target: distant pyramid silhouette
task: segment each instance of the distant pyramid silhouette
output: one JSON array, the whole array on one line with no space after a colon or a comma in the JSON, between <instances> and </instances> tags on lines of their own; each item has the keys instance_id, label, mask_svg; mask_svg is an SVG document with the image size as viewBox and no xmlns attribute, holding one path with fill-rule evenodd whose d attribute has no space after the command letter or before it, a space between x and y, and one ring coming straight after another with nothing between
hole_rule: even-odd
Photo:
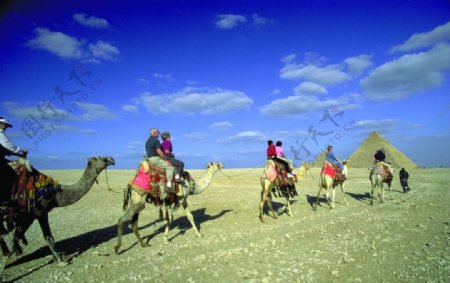
<instances>
[{"instance_id":1,"label":"distant pyramid silhouette","mask_svg":"<svg viewBox=\"0 0 450 283\"><path fill-rule=\"evenodd\" d=\"M355 151L349 158L352 167L363 168L370 167L373 163L373 156L378 149L383 148L385 152L386 156L385 161L393 164L395 168L407 168L411 169L413 168L417 168L417 165L403 153L391 144L383 137L377 132L373 131L359 147Z\"/></svg>"}]
</instances>

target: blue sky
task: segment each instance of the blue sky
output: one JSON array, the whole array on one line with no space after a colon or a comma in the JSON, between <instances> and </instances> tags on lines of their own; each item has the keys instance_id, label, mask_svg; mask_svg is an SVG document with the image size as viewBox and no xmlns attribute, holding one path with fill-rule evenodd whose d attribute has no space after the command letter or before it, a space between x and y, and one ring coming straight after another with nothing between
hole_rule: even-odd
<instances>
[{"instance_id":1,"label":"blue sky","mask_svg":"<svg viewBox=\"0 0 450 283\"><path fill-rule=\"evenodd\" d=\"M135 168L145 153L144 146L151 127L171 132L175 155L185 162L188 169L203 168L208 161L221 161L229 168L259 167L264 164L267 139L283 141L285 152L296 164L311 160L329 144L334 145L336 155L342 159L348 158L372 130L376 130L420 166L450 166L450 155L447 148L450 143L450 3L446 0L406 1L121 1L68 1L12 1L2 6L0 22L0 113L15 125L6 132L13 142L30 151L29 158L38 169L82 168L90 155L108 155L116 158L116 168Z\"/></svg>"}]
</instances>

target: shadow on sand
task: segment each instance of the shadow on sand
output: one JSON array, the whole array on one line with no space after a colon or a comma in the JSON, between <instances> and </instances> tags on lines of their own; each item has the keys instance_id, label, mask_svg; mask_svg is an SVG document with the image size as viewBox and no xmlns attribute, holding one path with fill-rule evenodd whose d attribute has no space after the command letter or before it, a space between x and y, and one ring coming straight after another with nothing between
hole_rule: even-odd
<instances>
[{"instance_id":1,"label":"shadow on sand","mask_svg":"<svg viewBox=\"0 0 450 283\"><path fill-rule=\"evenodd\" d=\"M101 244L117 238L117 225L110 226L94 230L69 238L59 241L55 243L56 249L61 255L65 261L70 262L75 257ZM52 255L47 244L31 253L20 257L7 265L5 269L12 267L38 259ZM218 214L213 216L206 214L206 208L200 208L192 212L197 226L200 229L202 223L216 219L224 215L229 212L234 211L231 209L223 210ZM178 227L181 231L170 239L172 239L185 233L188 229L192 228L188 220L182 211L180 211L181 215L175 219L170 228ZM49 260L48 262L40 264L27 270L27 274L22 274L18 277L11 280L11 282L21 279L42 268L52 263L54 260ZM157 235L164 232L164 225L149 235L144 237L149 241ZM157 219L139 228L141 230L149 227L161 221ZM132 232L125 223L123 236L132 233ZM99 254L99 256L109 256L115 252L112 249L110 253ZM125 250L121 252L121 254L139 243L136 242Z\"/></svg>"}]
</instances>

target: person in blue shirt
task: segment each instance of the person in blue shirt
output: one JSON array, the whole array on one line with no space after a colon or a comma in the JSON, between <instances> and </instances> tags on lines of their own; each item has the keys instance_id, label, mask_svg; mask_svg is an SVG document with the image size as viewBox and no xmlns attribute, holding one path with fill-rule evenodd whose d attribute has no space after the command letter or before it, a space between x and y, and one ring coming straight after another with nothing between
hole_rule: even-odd
<instances>
[{"instance_id":1,"label":"person in blue shirt","mask_svg":"<svg viewBox=\"0 0 450 283\"><path fill-rule=\"evenodd\" d=\"M336 157L333 151L333 148L330 144L327 148L327 152L325 156L325 159L329 162L333 164L335 164L339 167L342 172L343 168L343 165Z\"/></svg>"}]
</instances>

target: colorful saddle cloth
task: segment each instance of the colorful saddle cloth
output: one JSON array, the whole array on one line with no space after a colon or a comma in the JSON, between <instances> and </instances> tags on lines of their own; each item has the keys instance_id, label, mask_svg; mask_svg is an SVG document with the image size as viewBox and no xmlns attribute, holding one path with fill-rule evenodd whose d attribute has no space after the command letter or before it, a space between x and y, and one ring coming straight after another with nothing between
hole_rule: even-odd
<instances>
[{"instance_id":1,"label":"colorful saddle cloth","mask_svg":"<svg viewBox=\"0 0 450 283\"><path fill-rule=\"evenodd\" d=\"M17 201L17 204L24 209L26 208L29 212L32 208L43 209L55 195L57 192L61 192L61 187L59 183L51 177L43 174L33 168L32 172L28 171L25 166L19 166L16 170L18 177L18 185L16 191L13 192L12 198Z\"/></svg>"},{"instance_id":2,"label":"colorful saddle cloth","mask_svg":"<svg viewBox=\"0 0 450 283\"><path fill-rule=\"evenodd\" d=\"M276 196L281 197L293 197L298 195L295 185L295 180L287 177L287 172L284 165L271 159L274 165L270 170L274 171L273 173L276 180L272 189L272 193ZM269 180L274 181L269 178Z\"/></svg>"},{"instance_id":3,"label":"colorful saddle cloth","mask_svg":"<svg viewBox=\"0 0 450 283\"><path fill-rule=\"evenodd\" d=\"M321 171L321 174L324 174L329 176L334 179L333 185L335 185L346 180L346 178L342 171L339 167L338 165L327 162L326 162L323 167Z\"/></svg>"}]
</instances>

